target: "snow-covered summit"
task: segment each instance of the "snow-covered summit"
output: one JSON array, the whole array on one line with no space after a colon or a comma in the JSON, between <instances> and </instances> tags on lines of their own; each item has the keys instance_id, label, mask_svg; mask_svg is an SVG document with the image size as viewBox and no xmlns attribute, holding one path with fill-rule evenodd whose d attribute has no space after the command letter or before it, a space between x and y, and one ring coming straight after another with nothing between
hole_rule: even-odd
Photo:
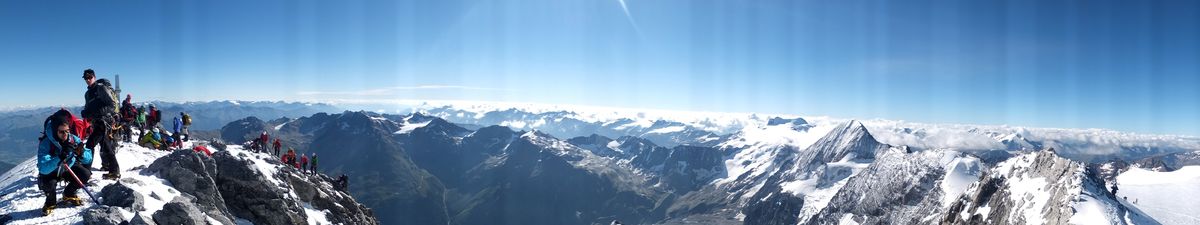
<instances>
[{"instance_id":1,"label":"snow-covered summit","mask_svg":"<svg viewBox=\"0 0 1200 225\"><path fill-rule=\"evenodd\" d=\"M346 193L333 189L332 179L327 176L305 174L280 163L276 157L245 150L240 146L227 146L223 151L212 148L213 156L189 150L165 151L150 149L123 142L116 156L123 170L121 180L102 180L98 171L86 186L102 204L98 205L81 190L79 194L85 201L81 207L60 207L48 216L42 216L40 210L44 198L42 192L36 188L36 163L32 158L0 176L0 214L12 217L6 224L115 224L126 222L133 224L286 224L377 224L371 211L357 202ZM108 189L131 190L131 195L110 194ZM109 205L123 201L130 205ZM186 142L186 146L205 143Z\"/></svg>"}]
</instances>

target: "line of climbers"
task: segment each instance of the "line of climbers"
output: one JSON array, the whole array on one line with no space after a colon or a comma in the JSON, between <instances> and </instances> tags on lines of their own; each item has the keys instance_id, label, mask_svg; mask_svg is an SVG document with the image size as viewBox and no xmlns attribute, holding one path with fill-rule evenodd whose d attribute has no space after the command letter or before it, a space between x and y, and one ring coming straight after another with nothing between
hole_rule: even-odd
<instances>
[{"instance_id":1,"label":"line of climbers","mask_svg":"<svg viewBox=\"0 0 1200 225\"><path fill-rule=\"evenodd\" d=\"M249 141L249 148L256 153L266 153L279 158L282 164L291 166L305 174L314 175L318 173L318 168L319 162L317 154L313 151L308 154L298 153L293 147L288 147L286 152L281 152L284 147L280 139L277 136L272 143L269 132L263 131L258 138ZM334 182L335 188L342 191L348 190L348 176L342 173Z\"/></svg>"}]
</instances>

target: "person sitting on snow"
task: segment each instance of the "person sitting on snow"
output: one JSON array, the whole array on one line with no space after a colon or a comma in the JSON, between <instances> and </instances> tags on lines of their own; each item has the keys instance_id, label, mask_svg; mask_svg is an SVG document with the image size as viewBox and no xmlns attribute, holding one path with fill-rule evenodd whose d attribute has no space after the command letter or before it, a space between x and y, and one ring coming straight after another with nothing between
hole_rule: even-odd
<instances>
[{"instance_id":1,"label":"person sitting on snow","mask_svg":"<svg viewBox=\"0 0 1200 225\"><path fill-rule=\"evenodd\" d=\"M73 116L66 110L59 110L44 121L43 135L39 138L38 153L36 160L38 171L37 182L39 189L45 193L45 201L42 208L43 215L49 215L56 206L56 187L59 182L67 181L68 183L63 192L63 201L71 205L82 206L82 201L76 194L91 177L91 171L83 165L92 163L93 152L85 146L78 136L72 134L72 127L70 122Z\"/></svg>"},{"instance_id":2,"label":"person sitting on snow","mask_svg":"<svg viewBox=\"0 0 1200 225\"><path fill-rule=\"evenodd\" d=\"M154 149L159 149L162 144L161 134L157 128L152 128L151 131L145 133L139 142L142 146Z\"/></svg>"}]
</instances>

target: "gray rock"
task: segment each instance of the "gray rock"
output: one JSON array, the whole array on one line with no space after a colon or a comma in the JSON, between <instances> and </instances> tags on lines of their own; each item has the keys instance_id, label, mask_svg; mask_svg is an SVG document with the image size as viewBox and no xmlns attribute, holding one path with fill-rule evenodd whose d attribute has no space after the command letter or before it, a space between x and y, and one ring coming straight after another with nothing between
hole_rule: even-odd
<instances>
[{"instance_id":1,"label":"gray rock","mask_svg":"<svg viewBox=\"0 0 1200 225\"><path fill-rule=\"evenodd\" d=\"M99 207L88 209L84 211L83 216L84 223L90 225L119 225L125 222L125 221L118 207L104 206L99 206Z\"/></svg>"},{"instance_id":2,"label":"gray rock","mask_svg":"<svg viewBox=\"0 0 1200 225\"><path fill-rule=\"evenodd\" d=\"M207 224L205 214L195 205L188 200L177 199L164 205L163 209L153 214L153 220L156 224L201 225Z\"/></svg>"},{"instance_id":3,"label":"gray rock","mask_svg":"<svg viewBox=\"0 0 1200 225\"><path fill-rule=\"evenodd\" d=\"M326 216L332 223L353 224L379 224L378 220L373 216L373 211L358 202L350 196L333 188L332 179L326 176L322 175L311 176L297 173L287 173L288 181L302 201L310 202L315 209L322 210L327 210Z\"/></svg>"},{"instance_id":4,"label":"gray rock","mask_svg":"<svg viewBox=\"0 0 1200 225\"><path fill-rule=\"evenodd\" d=\"M232 217L216 184L214 177L217 173L216 165L212 158L193 151L177 151L153 161L142 173L147 174L155 174L170 182L175 189L195 197L195 205L210 217L224 224L233 224Z\"/></svg>"},{"instance_id":5,"label":"gray rock","mask_svg":"<svg viewBox=\"0 0 1200 225\"><path fill-rule=\"evenodd\" d=\"M120 183L128 184L132 184L138 186L144 186L145 184L141 181L137 179L128 177L120 179Z\"/></svg>"},{"instance_id":6,"label":"gray rock","mask_svg":"<svg viewBox=\"0 0 1200 225\"><path fill-rule=\"evenodd\" d=\"M129 221L128 225L157 225L153 220L140 213L136 214L135 214L133 218Z\"/></svg>"},{"instance_id":7,"label":"gray rock","mask_svg":"<svg viewBox=\"0 0 1200 225\"><path fill-rule=\"evenodd\" d=\"M220 176L216 177L216 183L225 201L233 214L241 218L247 219L256 224L294 224L303 225L307 224L307 218L304 209L296 199L289 199L286 190L292 187L280 187L269 180L268 176L275 176L275 174L261 174L256 168L252 161L242 159L229 154L227 151L214 153L213 158L219 171Z\"/></svg>"},{"instance_id":8,"label":"gray rock","mask_svg":"<svg viewBox=\"0 0 1200 225\"><path fill-rule=\"evenodd\" d=\"M99 194L102 200L101 204L110 206L131 208L135 211L140 211L145 209L143 196L139 194L121 182L104 187Z\"/></svg>"}]
</instances>

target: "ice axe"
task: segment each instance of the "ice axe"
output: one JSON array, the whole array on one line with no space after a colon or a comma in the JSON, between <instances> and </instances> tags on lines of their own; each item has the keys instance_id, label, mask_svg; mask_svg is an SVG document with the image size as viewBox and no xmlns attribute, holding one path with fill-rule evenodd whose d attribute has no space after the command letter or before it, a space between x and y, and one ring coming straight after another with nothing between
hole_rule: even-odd
<instances>
[{"instance_id":1,"label":"ice axe","mask_svg":"<svg viewBox=\"0 0 1200 225\"><path fill-rule=\"evenodd\" d=\"M98 205L102 205L101 204L94 196L87 187L77 176L70 168L69 166L68 166L64 163L60 164L60 166L66 170L71 176L77 184L79 184L84 191L93 201L95 203ZM72 152L72 159L74 154Z\"/></svg>"}]
</instances>

